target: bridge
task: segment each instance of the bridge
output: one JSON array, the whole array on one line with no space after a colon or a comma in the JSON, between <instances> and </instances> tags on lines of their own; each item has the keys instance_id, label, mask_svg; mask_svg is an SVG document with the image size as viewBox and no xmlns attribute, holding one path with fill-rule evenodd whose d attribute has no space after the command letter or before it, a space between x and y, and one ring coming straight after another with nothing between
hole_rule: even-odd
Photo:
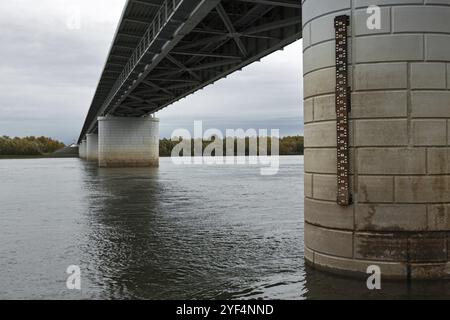
<instances>
[{"instance_id":1,"label":"bridge","mask_svg":"<svg viewBox=\"0 0 450 320\"><path fill-rule=\"evenodd\" d=\"M110 117L123 118L146 118L186 96L301 38L301 5L299 1L285 0L271 1L259 0L128 0L125 7L94 97L79 138L79 144L89 136L98 134L99 118L106 123ZM95 151L90 157L98 158ZM137 165L136 161L132 159L131 163ZM120 163L126 163L123 158Z\"/></svg>"},{"instance_id":2,"label":"bridge","mask_svg":"<svg viewBox=\"0 0 450 320\"><path fill-rule=\"evenodd\" d=\"M158 166L158 120L153 116L155 112L298 39L303 37L305 150L304 164L305 224L305 260L316 268L343 274L366 274L367 267L375 265L385 278L410 279L450 278L450 0L372 0L277 0L172 0L160 1L128 0L102 75L79 139L81 157L96 161L101 166Z\"/></svg>"}]
</instances>

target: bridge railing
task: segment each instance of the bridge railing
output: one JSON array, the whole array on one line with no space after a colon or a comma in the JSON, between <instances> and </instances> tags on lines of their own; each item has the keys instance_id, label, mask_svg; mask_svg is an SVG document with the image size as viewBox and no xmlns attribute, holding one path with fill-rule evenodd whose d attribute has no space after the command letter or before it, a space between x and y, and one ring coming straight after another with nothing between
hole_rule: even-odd
<instances>
[{"instance_id":1,"label":"bridge railing","mask_svg":"<svg viewBox=\"0 0 450 320\"><path fill-rule=\"evenodd\" d=\"M155 41L158 35L184 0L165 0L156 14L153 20L127 63L122 72L113 86L110 93L101 107L102 113L106 112L108 107L112 102L132 73L138 65L151 46Z\"/></svg>"}]
</instances>

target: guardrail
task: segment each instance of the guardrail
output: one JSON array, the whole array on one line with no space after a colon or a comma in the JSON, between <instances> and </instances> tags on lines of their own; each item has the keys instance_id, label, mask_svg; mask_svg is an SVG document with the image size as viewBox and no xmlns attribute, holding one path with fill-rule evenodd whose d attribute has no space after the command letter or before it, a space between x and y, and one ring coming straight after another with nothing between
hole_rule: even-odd
<instances>
[{"instance_id":1,"label":"guardrail","mask_svg":"<svg viewBox=\"0 0 450 320\"><path fill-rule=\"evenodd\" d=\"M184 0L165 0L156 14L148 29L146 31L138 45L113 86L110 93L107 97L100 110L102 115L106 112L116 96L122 88L124 84L138 65L156 39L158 35Z\"/></svg>"}]
</instances>

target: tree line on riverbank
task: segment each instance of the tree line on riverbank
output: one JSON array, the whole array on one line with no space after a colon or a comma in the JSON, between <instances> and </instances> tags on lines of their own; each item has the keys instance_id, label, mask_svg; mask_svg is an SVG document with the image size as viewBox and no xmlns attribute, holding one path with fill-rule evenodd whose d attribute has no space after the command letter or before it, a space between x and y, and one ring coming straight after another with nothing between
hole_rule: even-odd
<instances>
[{"instance_id":1,"label":"tree line on riverbank","mask_svg":"<svg viewBox=\"0 0 450 320\"><path fill-rule=\"evenodd\" d=\"M46 137L35 137L33 136L21 138L17 137L0 136L0 156L38 156L50 154L66 146L63 142ZM287 136L279 139L279 155L303 155L304 147L304 138L301 136ZM170 139L165 138L160 140L160 157L170 157L173 149L181 141L173 141ZM250 146L251 142L251 138L234 138L234 155L237 155L238 149L238 144L245 141L245 155L249 155ZM264 144L268 154L270 155L272 141L270 136ZM201 142L202 148L202 153L213 141L202 140ZM215 143L223 144L223 154L226 155L227 141L216 140ZM194 146L195 144L195 139L189 139L191 146L191 154L193 157L195 150Z\"/></svg>"},{"instance_id":2,"label":"tree line on riverbank","mask_svg":"<svg viewBox=\"0 0 450 320\"><path fill-rule=\"evenodd\" d=\"M287 136L279 139L279 155L303 155L304 149L304 136ZM178 141L173 141L170 139L165 138L160 140L160 157L170 157L174 147L180 143L182 139ZM202 145L202 153L208 146L214 142L223 145L223 155L226 155L227 141L217 140L219 141L209 141L198 139L196 144ZM237 145L245 139L245 155L249 156L250 144L250 140L253 138L234 138L234 155L237 155L238 151ZM266 149L269 156L271 152L271 148L272 140L269 136L267 139L267 146L263 149ZM195 150L194 146L196 140L192 139L188 139L190 143L191 156L194 156ZM265 140L262 144L266 145Z\"/></svg>"},{"instance_id":3,"label":"tree line on riverbank","mask_svg":"<svg viewBox=\"0 0 450 320\"><path fill-rule=\"evenodd\" d=\"M59 141L46 137L35 137L33 136L21 138L17 137L1 136L0 139L0 155L15 156L37 156L52 153L57 150L65 147L65 144Z\"/></svg>"}]
</instances>

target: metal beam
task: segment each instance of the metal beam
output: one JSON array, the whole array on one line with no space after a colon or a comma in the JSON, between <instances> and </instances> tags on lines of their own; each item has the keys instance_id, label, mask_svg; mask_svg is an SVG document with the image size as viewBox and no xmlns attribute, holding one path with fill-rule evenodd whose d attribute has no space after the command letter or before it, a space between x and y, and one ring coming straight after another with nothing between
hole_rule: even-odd
<instances>
[{"instance_id":1,"label":"metal beam","mask_svg":"<svg viewBox=\"0 0 450 320\"><path fill-rule=\"evenodd\" d=\"M209 53L205 52L185 51L172 51L171 54L176 55L194 56L209 57L225 59L236 59L240 60L241 58L240 56L223 54Z\"/></svg>"},{"instance_id":2,"label":"metal beam","mask_svg":"<svg viewBox=\"0 0 450 320\"><path fill-rule=\"evenodd\" d=\"M201 46L226 40L229 38L228 33L226 33L221 35L207 38L204 38L200 40L194 41L191 40L189 44L178 47L178 49L183 50L195 48Z\"/></svg>"},{"instance_id":3,"label":"metal beam","mask_svg":"<svg viewBox=\"0 0 450 320\"><path fill-rule=\"evenodd\" d=\"M238 60L240 61L222 61L214 62L196 66L189 69L194 70L202 70L215 68L227 65L238 63L243 60Z\"/></svg>"},{"instance_id":4,"label":"metal beam","mask_svg":"<svg viewBox=\"0 0 450 320\"><path fill-rule=\"evenodd\" d=\"M245 27L252 23L254 23L262 18L269 12L276 7L272 6L267 6L258 4L252 7L248 12L236 21L234 23L237 29L238 28Z\"/></svg>"},{"instance_id":5,"label":"metal beam","mask_svg":"<svg viewBox=\"0 0 450 320\"><path fill-rule=\"evenodd\" d=\"M156 106L155 104L148 100L140 98L140 97L135 96L131 94L129 95L128 96L128 97L141 103L147 104L151 106Z\"/></svg>"},{"instance_id":6,"label":"metal beam","mask_svg":"<svg viewBox=\"0 0 450 320\"><path fill-rule=\"evenodd\" d=\"M152 22L138 17L127 17L123 19L125 20L123 21L127 21L129 22L141 24L148 25Z\"/></svg>"},{"instance_id":7,"label":"metal beam","mask_svg":"<svg viewBox=\"0 0 450 320\"><path fill-rule=\"evenodd\" d=\"M159 3L148 2L140 0L132 0L133 3L139 4L151 7L157 8L161 7L161 1L159 1Z\"/></svg>"},{"instance_id":8,"label":"metal beam","mask_svg":"<svg viewBox=\"0 0 450 320\"><path fill-rule=\"evenodd\" d=\"M293 25L300 25L301 27L301 18L297 17L293 17L291 18L285 19L268 23L251 28L245 31L246 34L251 34L269 31L272 30Z\"/></svg>"},{"instance_id":9,"label":"metal beam","mask_svg":"<svg viewBox=\"0 0 450 320\"><path fill-rule=\"evenodd\" d=\"M197 33L212 34L226 36L230 38L232 38L236 36L243 37L253 38L264 39L279 39L274 37L263 35L249 34L241 33L237 32L233 34L226 31L219 30L205 29L197 29L192 32Z\"/></svg>"},{"instance_id":10,"label":"metal beam","mask_svg":"<svg viewBox=\"0 0 450 320\"><path fill-rule=\"evenodd\" d=\"M166 89L154 83L147 80L143 80L142 83L159 90L164 92L173 97L175 96L174 93L169 90Z\"/></svg>"},{"instance_id":11,"label":"metal beam","mask_svg":"<svg viewBox=\"0 0 450 320\"><path fill-rule=\"evenodd\" d=\"M147 78L147 80L152 81L160 81L171 82L188 83L197 84L200 82L198 81L193 80L189 79L185 79L179 78L175 79L167 78Z\"/></svg>"},{"instance_id":12,"label":"metal beam","mask_svg":"<svg viewBox=\"0 0 450 320\"><path fill-rule=\"evenodd\" d=\"M132 38L140 40L142 37L142 35L130 33L128 32L123 32L123 31L118 33L118 36L122 36L130 38Z\"/></svg>"},{"instance_id":13,"label":"metal beam","mask_svg":"<svg viewBox=\"0 0 450 320\"><path fill-rule=\"evenodd\" d=\"M188 73L197 80L199 80L200 82L201 78L198 75L189 68L188 68L183 64L169 54L167 54L166 59L167 59L177 66L179 68Z\"/></svg>"},{"instance_id":14,"label":"metal beam","mask_svg":"<svg viewBox=\"0 0 450 320\"><path fill-rule=\"evenodd\" d=\"M128 61L129 60L129 56L125 56L116 54L112 54L108 57L112 58L123 59Z\"/></svg>"},{"instance_id":15,"label":"metal beam","mask_svg":"<svg viewBox=\"0 0 450 320\"><path fill-rule=\"evenodd\" d=\"M233 39L238 47L243 56L243 57L247 57L248 53L245 47L245 46L237 33L235 28L222 5L223 4L218 4L216 8L216 10L218 13L221 19L230 33L236 36L233 36Z\"/></svg>"},{"instance_id":16,"label":"metal beam","mask_svg":"<svg viewBox=\"0 0 450 320\"><path fill-rule=\"evenodd\" d=\"M294 1L279 1L259 0L239 0L237 1L252 3L268 5L274 6L278 6L290 8L296 8L301 9L301 3L299 3L299 1L294 2Z\"/></svg>"}]
</instances>

